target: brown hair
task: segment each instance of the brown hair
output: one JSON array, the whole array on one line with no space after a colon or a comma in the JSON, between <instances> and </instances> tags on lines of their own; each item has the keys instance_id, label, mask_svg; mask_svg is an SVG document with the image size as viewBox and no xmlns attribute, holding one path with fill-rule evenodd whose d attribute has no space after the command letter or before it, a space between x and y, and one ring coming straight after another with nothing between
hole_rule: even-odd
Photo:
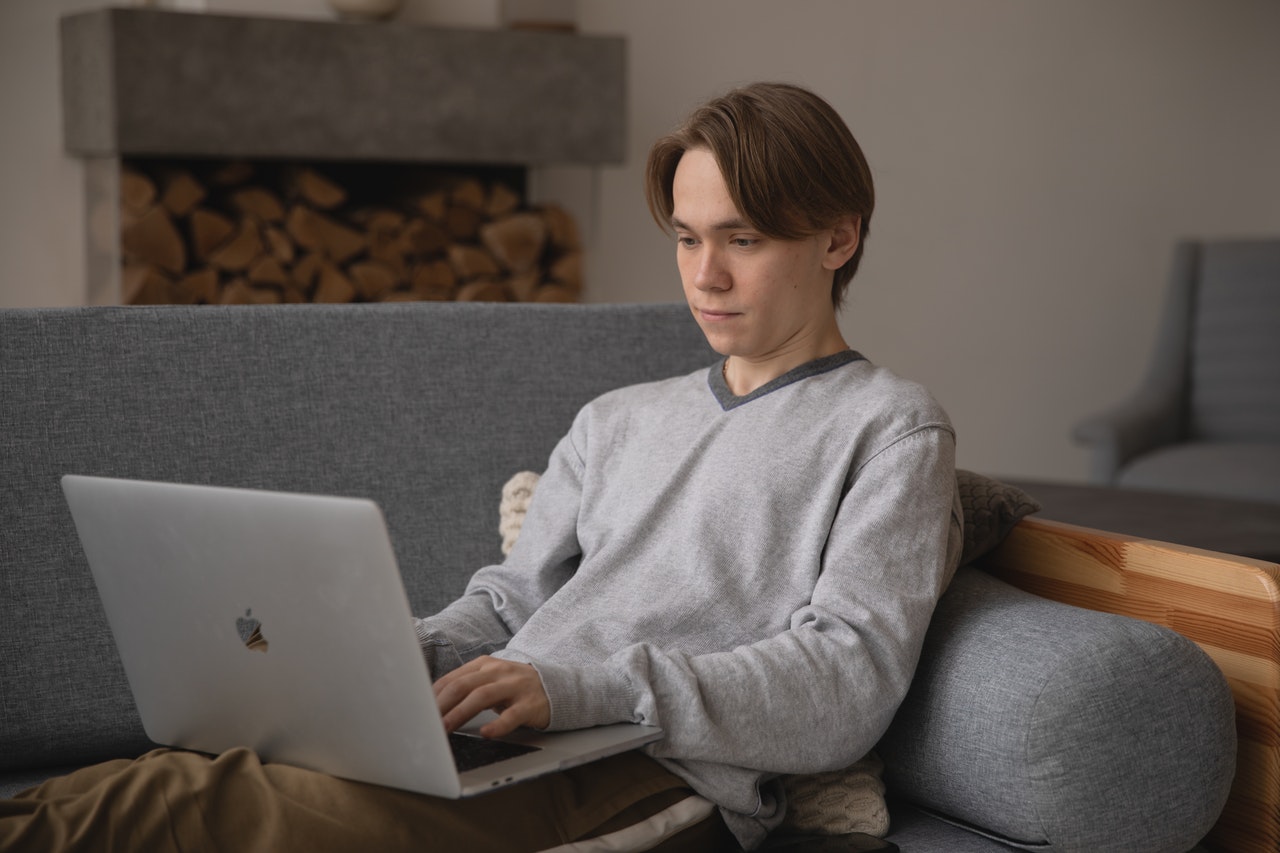
<instances>
[{"instance_id":1,"label":"brown hair","mask_svg":"<svg viewBox=\"0 0 1280 853\"><path fill-rule=\"evenodd\" d=\"M848 215L860 218L859 245L850 260L834 273L832 303L838 307L861 259L874 205L874 188L870 170L860 146L840 116L823 98L791 84L757 83L730 92L697 108L679 128L658 140L649 151L644 185L650 212L661 227L669 230L674 206L672 188L676 167L687 149L707 148L714 156L736 208L753 228L774 239L799 239L829 228Z\"/></svg>"}]
</instances>

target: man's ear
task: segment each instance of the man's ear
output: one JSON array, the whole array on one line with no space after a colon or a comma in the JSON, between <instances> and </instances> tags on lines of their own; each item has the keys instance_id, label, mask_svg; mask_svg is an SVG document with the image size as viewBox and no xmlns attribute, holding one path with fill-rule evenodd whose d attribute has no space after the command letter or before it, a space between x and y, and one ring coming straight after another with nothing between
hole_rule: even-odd
<instances>
[{"instance_id":1,"label":"man's ear","mask_svg":"<svg viewBox=\"0 0 1280 853\"><path fill-rule=\"evenodd\" d=\"M859 246L861 220L858 216L848 216L837 223L829 232L830 238L823 264L824 269L837 270L843 266L853 255Z\"/></svg>"}]
</instances>

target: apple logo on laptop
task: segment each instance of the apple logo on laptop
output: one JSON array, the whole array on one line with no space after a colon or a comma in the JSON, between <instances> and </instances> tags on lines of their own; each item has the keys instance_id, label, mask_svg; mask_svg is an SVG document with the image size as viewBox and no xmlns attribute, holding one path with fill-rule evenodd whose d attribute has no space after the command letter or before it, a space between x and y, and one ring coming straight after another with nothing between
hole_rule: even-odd
<instances>
[{"instance_id":1,"label":"apple logo on laptop","mask_svg":"<svg viewBox=\"0 0 1280 853\"><path fill-rule=\"evenodd\" d=\"M251 608L248 608L244 616L236 618L236 627L239 637L250 650L266 653L269 645L262 632L260 620L252 616Z\"/></svg>"}]
</instances>

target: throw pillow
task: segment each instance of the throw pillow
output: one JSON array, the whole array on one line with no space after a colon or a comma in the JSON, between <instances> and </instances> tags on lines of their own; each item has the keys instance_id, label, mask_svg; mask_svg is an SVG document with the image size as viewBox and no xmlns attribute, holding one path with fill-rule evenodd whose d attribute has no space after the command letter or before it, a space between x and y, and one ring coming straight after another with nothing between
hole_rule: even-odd
<instances>
[{"instance_id":1,"label":"throw pillow","mask_svg":"<svg viewBox=\"0 0 1280 853\"><path fill-rule=\"evenodd\" d=\"M961 565L968 564L996 547L1022 518L1039 510L1041 506L1035 499L1020 489L970 471L957 469L956 476L964 518L964 530Z\"/></svg>"},{"instance_id":2,"label":"throw pillow","mask_svg":"<svg viewBox=\"0 0 1280 853\"><path fill-rule=\"evenodd\" d=\"M504 484L501 494L499 531L502 537L502 554L509 555L521 531L524 519L535 488L540 478L539 474L533 472L525 471L516 474Z\"/></svg>"},{"instance_id":3,"label":"throw pillow","mask_svg":"<svg viewBox=\"0 0 1280 853\"><path fill-rule=\"evenodd\" d=\"M779 831L789 834L840 835L862 833L882 838L889 831L889 815L885 799L885 788L882 778L884 765L874 751L845 769L821 773L785 776L780 779L788 806Z\"/></svg>"}]
</instances>

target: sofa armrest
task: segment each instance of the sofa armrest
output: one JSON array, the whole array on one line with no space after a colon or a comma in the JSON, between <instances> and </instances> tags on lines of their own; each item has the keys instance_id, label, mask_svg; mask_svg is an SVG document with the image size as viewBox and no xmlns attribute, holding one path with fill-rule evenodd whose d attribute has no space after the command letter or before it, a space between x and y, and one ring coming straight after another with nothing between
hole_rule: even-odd
<instances>
[{"instance_id":1,"label":"sofa armrest","mask_svg":"<svg viewBox=\"0 0 1280 853\"><path fill-rule=\"evenodd\" d=\"M1208 850L1275 853L1280 847L1280 565L1037 519L1028 519L1017 525L1001 545L982 560L982 568L1018 587L1044 597L1085 608L1128 616L1169 627L1197 643L1225 674L1236 705L1238 748L1236 777L1223 813L1205 842Z\"/></svg>"}]
</instances>

